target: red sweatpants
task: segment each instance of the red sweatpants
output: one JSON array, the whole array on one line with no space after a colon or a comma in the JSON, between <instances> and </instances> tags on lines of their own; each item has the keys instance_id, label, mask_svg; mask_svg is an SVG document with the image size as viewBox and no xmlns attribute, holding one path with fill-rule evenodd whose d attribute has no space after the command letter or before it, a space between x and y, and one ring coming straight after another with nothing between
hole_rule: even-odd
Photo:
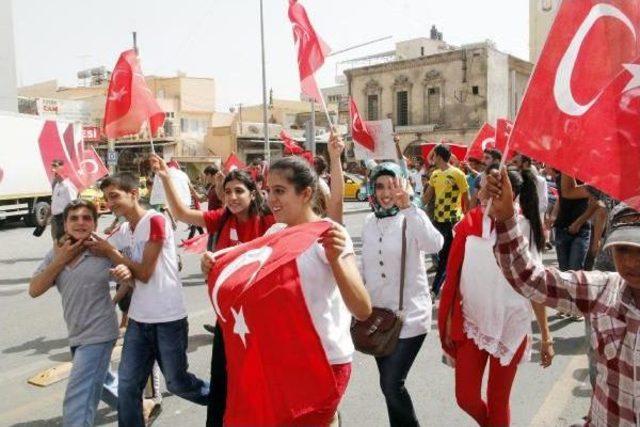
<instances>
[{"instance_id":1,"label":"red sweatpants","mask_svg":"<svg viewBox=\"0 0 640 427\"><path fill-rule=\"evenodd\" d=\"M517 365L522 357L526 344L525 338L508 366L502 366L499 360L483 350L480 350L472 340L468 339L457 345L455 367L455 387L457 403L467 413L481 426L501 427L510 425L510 415L509 402L510 392L517 369ZM489 373L487 389L487 403L483 401L481 391L482 381L487 362L489 358Z\"/></svg>"}]
</instances>

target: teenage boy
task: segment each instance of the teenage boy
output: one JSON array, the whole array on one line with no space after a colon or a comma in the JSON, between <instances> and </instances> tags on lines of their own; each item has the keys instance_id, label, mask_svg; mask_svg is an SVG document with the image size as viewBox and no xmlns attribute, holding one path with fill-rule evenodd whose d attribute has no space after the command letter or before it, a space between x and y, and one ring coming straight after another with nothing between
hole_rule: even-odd
<instances>
[{"instance_id":1,"label":"teenage boy","mask_svg":"<svg viewBox=\"0 0 640 427\"><path fill-rule=\"evenodd\" d=\"M65 394L63 406L63 426L93 425L100 398L115 409L117 400L117 380L109 371L111 354L118 335L118 324L114 305L111 299L109 283L112 275L120 281L131 280L131 272L123 264L113 268L112 262L107 258L96 256L86 249L85 243L96 229L98 214L95 206L86 200L73 200L62 211L64 236L63 242L54 244L54 248L48 252L31 279L29 286L29 295L35 299L55 285L61 296L64 318L68 331L73 364Z\"/></svg>"},{"instance_id":2,"label":"teenage boy","mask_svg":"<svg viewBox=\"0 0 640 427\"><path fill-rule=\"evenodd\" d=\"M168 391L200 405L206 405L209 397L209 385L189 372L186 352L188 343L188 323L182 288L178 273L178 266L172 227L163 215L153 210L145 210L139 203L138 180L131 174L121 173L106 178L100 185L108 205L115 215L122 216L127 220L107 240L99 240L87 243L96 252L106 255L116 264L124 264L130 269L135 279L135 284L128 313L129 321L125 335L121 362L119 367L118 404L118 425L130 427L143 426L142 395L145 384L152 371L153 363L157 361L166 380Z\"/></svg>"},{"instance_id":3,"label":"teenage boy","mask_svg":"<svg viewBox=\"0 0 640 427\"><path fill-rule=\"evenodd\" d=\"M436 276L432 285L433 294L438 295L445 278L446 266L453 236L453 226L459 221L469 208L468 186L465 174L458 168L450 165L451 153L449 147L443 143L433 148L432 157L436 168L431 175L428 187L423 196L424 205L427 206L431 200L435 199L433 224L444 238L444 244L438 255L438 266Z\"/></svg>"},{"instance_id":4,"label":"teenage boy","mask_svg":"<svg viewBox=\"0 0 640 427\"><path fill-rule=\"evenodd\" d=\"M640 380L637 374L640 364L640 348L637 344L640 330L640 213L630 208L619 210L611 223L611 231L603 248L612 251L616 272L584 271L561 271L533 260L528 249L528 244L518 227L512 199L512 190L505 170L500 174L492 174L488 179L488 188L493 200L493 214L496 221L497 241L495 248L495 255L505 276L515 290L533 301L576 315L589 316L591 323L590 337L596 350L597 375L588 418L586 425L601 426L636 426L640 424L640 416L637 403L640 398Z\"/></svg>"}]
</instances>

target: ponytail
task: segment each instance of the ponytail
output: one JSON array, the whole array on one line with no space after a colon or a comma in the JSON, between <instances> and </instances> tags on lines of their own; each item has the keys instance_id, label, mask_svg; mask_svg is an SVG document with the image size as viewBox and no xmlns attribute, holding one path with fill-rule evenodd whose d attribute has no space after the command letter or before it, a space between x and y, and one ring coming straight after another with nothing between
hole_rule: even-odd
<instances>
[{"instance_id":1,"label":"ponytail","mask_svg":"<svg viewBox=\"0 0 640 427\"><path fill-rule=\"evenodd\" d=\"M539 209L539 201L536 183L536 178L531 170L526 169L521 171L522 183L519 196L522 213L529 222L531 226L531 230L532 236L531 241L540 252L544 249L545 241Z\"/></svg>"}]
</instances>

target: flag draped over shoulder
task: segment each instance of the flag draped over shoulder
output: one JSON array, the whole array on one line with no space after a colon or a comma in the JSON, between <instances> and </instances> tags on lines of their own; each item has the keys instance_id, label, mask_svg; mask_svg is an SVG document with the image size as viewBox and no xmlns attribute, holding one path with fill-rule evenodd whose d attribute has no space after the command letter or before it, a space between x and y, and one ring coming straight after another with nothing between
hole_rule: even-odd
<instances>
[{"instance_id":1,"label":"flag draped over shoulder","mask_svg":"<svg viewBox=\"0 0 640 427\"><path fill-rule=\"evenodd\" d=\"M333 372L314 326L303 295L301 281L295 259L314 243L331 225L327 220L292 227L239 246L221 255L217 260L208 278L209 294L224 337L228 379L227 402L225 412L225 426L260 426L297 425L314 413L320 411L333 414L339 399Z\"/></svg>"},{"instance_id":2,"label":"flag draped over shoulder","mask_svg":"<svg viewBox=\"0 0 640 427\"><path fill-rule=\"evenodd\" d=\"M135 50L127 50L121 54L111 76L105 107L104 126L104 134L110 139L139 133L145 121L149 123L150 134L155 135L159 127L163 124L165 115L147 85L139 63L138 57Z\"/></svg>"},{"instance_id":3,"label":"flag draped over shoulder","mask_svg":"<svg viewBox=\"0 0 640 427\"><path fill-rule=\"evenodd\" d=\"M599 189L618 200L629 202L636 209L640 208L637 196L640 190L640 2L624 0L596 1L564 1L559 10L525 95L510 138L511 149L536 159Z\"/></svg>"}]
</instances>

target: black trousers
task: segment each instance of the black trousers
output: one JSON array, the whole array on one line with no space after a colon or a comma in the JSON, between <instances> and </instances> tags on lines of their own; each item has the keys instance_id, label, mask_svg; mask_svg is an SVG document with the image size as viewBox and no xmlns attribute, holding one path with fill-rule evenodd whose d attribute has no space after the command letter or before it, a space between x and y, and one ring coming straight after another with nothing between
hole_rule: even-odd
<instances>
[{"instance_id":1,"label":"black trousers","mask_svg":"<svg viewBox=\"0 0 640 427\"><path fill-rule=\"evenodd\" d=\"M441 233L444 239L444 243L442 248L438 254L438 261L437 272L432 287L433 292L438 295L441 287L444 282L448 259L449 254L453 237L452 229L455 224L454 222L434 222L433 224L437 230Z\"/></svg>"}]
</instances>

